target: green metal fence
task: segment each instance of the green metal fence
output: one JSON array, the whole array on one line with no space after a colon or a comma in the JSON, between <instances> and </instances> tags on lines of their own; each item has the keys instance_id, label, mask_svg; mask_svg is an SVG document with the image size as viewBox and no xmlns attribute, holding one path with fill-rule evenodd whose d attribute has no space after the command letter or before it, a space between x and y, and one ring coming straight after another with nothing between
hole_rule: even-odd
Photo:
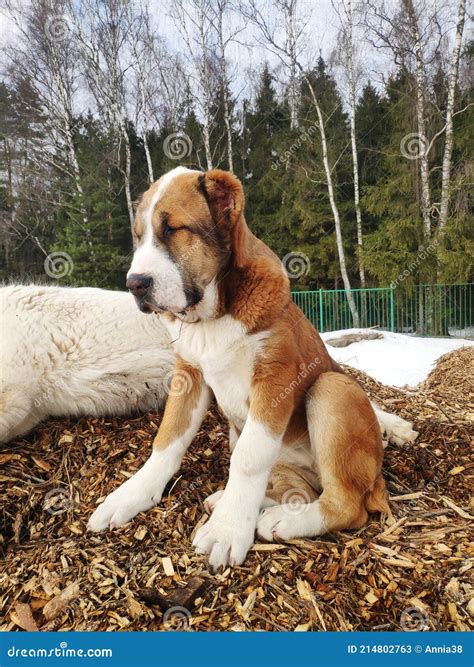
<instances>
[{"instance_id":1,"label":"green metal fence","mask_svg":"<svg viewBox=\"0 0 474 667\"><path fill-rule=\"evenodd\" d=\"M474 283L450 285L418 285L410 288L398 287L354 289L350 290L359 315L359 327L374 327L395 332L434 336L445 336L474 337ZM296 291L292 293L293 300L300 307L316 328L321 332L352 328L354 323L345 290Z\"/></svg>"}]
</instances>

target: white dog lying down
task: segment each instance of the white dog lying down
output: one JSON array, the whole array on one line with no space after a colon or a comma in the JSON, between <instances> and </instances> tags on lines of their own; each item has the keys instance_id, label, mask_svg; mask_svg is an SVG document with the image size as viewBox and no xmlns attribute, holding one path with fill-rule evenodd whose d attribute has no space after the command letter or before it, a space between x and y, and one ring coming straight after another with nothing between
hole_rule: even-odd
<instances>
[{"instance_id":1,"label":"white dog lying down","mask_svg":"<svg viewBox=\"0 0 474 667\"><path fill-rule=\"evenodd\" d=\"M128 414L133 410L155 410L163 406L167 394L167 385L171 382L174 354L169 344L169 336L157 317L150 317L139 311L131 294L97 289L30 285L0 287L0 442L5 442L28 431L42 420L52 416L87 415L96 416Z\"/></svg>"},{"instance_id":2,"label":"white dog lying down","mask_svg":"<svg viewBox=\"0 0 474 667\"><path fill-rule=\"evenodd\" d=\"M169 346L169 336L158 317L150 317L140 312L131 294L91 288L70 288L31 285L0 287L0 444L24 434L47 417L79 415L103 416L124 415L135 410L156 410L163 406L172 379L174 354ZM416 439L410 423L394 415L386 413L372 402L385 439L398 444Z\"/></svg>"}]
</instances>

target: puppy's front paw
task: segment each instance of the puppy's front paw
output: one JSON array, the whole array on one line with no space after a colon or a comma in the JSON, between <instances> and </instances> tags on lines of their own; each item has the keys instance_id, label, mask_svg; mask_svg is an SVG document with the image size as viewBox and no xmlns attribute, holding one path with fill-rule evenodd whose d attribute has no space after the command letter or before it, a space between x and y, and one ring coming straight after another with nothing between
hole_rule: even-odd
<instances>
[{"instance_id":1,"label":"puppy's front paw","mask_svg":"<svg viewBox=\"0 0 474 667\"><path fill-rule=\"evenodd\" d=\"M211 514L214 510L217 504L222 497L225 490L220 490L207 497L204 501L204 506L208 514Z\"/></svg>"},{"instance_id":2,"label":"puppy's front paw","mask_svg":"<svg viewBox=\"0 0 474 667\"><path fill-rule=\"evenodd\" d=\"M210 519L197 532L193 541L193 545L198 553L207 554L211 570L216 571L219 567L234 566L242 564L250 547L254 541L255 522L244 518L236 511L227 511L219 504Z\"/></svg>"},{"instance_id":3,"label":"puppy's front paw","mask_svg":"<svg viewBox=\"0 0 474 667\"><path fill-rule=\"evenodd\" d=\"M107 497L92 514L87 525L88 530L94 532L98 532L108 528L113 529L121 526L127 523L138 513L149 509L159 503L161 499L161 494L154 494L152 490L141 485L135 481L133 477L109 495Z\"/></svg>"}]
</instances>

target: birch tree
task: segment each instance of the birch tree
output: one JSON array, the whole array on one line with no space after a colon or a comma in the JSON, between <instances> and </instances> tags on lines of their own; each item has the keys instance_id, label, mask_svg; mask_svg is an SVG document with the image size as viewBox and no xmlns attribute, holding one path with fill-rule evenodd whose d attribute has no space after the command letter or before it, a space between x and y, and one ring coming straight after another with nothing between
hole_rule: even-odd
<instances>
[{"instance_id":1,"label":"birch tree","mask_svg":"<svg viewBox=\"0 0 474 667\"><path fill-rule=\"evenodd\" d=\"M360 201L360 186L356 126L356 89L355 54L356 48L354 42L355 10L353 0L342 0L338 3L333 1L333 6L341 22L339 55L346 77L350 127L350 134L354 189L354 205L356 216L356 222L358 253L358 262L361 287L365 287L366 282L363 255L363 240L362 217Z\"/></svg>"},{"instance_id":2,"label":"birch tree","mask_svg":"<svg viewBox=\"0 0 474 667\"><path fill-rule=\"evenodd\" d=\"M230 171L234 171L231 104L229 87L230 83L228 72L227 53L229 44L233 40L240 29L233 32L226 31L225 20L230 10L230 4L229 0L214 0L211 4L211 20L216 33L218 50L219 74L220 84L222 91L222 97L226 135L228 164Z\"/></svg>"},{"instance_id":3,"label":"birch tree","mask_svg":"<svg viewBox=\"0 0 474 667\"><path fill-rule=\"evenodd\" d=\"M328 143L324 118L317 92L300 61L290 49L291 39L290 41L285 33L283 39L279 39L275 26L262 11L260 3L255 0L249 0L249 4L242 9L259 30L262 38L262 44L278 57L283 64L290 70L293 62L301 78L307 85L318 120L318 129L320 137L323 164L329 200L334 222L336 237L336 243L340 270L349 307L351 311L354 327L359 327L360 319L348 274L342 235L341 220L336 198L333 180L333 166L330 162L328 150ZM301 40L304 34L302 26L299 33Z\"/></svg>"},{"instance_id":4,"label":"birch tree","mask_svg":"<svg viewBox=\"0 0 474 667\"><path fill-rule=\"evenodd\" d=\"M302 35L298 22L298 0L276 0L276 7L284 16L286 39L286 50L288 55L289 69L289 96L290 118L290 129L294 131L298 128L299 123L298 118L298 50L299 40Z\"/></svg>"},{"instance_id":5,"label":"birch tree","mask_svg":"<svg viewBox=\"0 0 474 667\"><path fill-rule=\"evenodd\" d=\"M207 170L213 169L213 151L211 145L211 134L215 120L212 113L213 94L215 77L211 63L216 51L215 44L213 38L214 32L211 17L211 0L172 0L171 7L171 15L185 46L185 55L188 66L187 76L191 84L192 93L202 120L202 131L206 165Z\"/></svg>"},{"instance_id":6,"label":"birch tree","mask_svg":"<svg viewBox=\"0 0 474 667\"><path fill-rule=\"evenodd\" d=\"M438 14L436 7L431 12L427 12L425 5L415 4L414 0L400 0L395 9L388 8L382 3L369 0L367 16L371 31L375 34L378 45L390 49L397 64L405 67L407 71L413 71L415 86L415 108L417 128L416 140L410 144L409 157L416 158L419 166L420 186L420 213L423 225L423 239L426 247L430 244L432 233L432 216L433 210L431 188L429 155L437 135L430 141L427 122L428 106L427 96L429 88L427 68L439 52L440 40Z\"/></svg>"},{"instance_id":7,"label":"birch tree","mask_svg":"<svg viewBox=\"0 0 474 667\"><path fill-rule=\"evenodd\" d=\"M352 289L347 269L344 249L340 216L335 194L332 175L332 167L329 162L328 147L325 125L320 103L315 89L306 73L301 69L303 77L308 87L318 118L318 126L321 142L323 164L326 177L326 181L330 203L335 225L336 239L340 270L348 302L352 315L354 327L360 327L360 319L357 307L352 293Z\"/></svg>"},{"instance_id":8,"label":"birch tree","mask_svg":"<svg viewBox=\"0 0 474 667\"><path fill-rule=\"evenodd\" d=\"M11 257L20 251L25 260L25 265L31 269L31 253L20 250L31 243L40 251L41 255L47 255L46 241L41 242L40 237L47 238L48 217L59 203L59 196L54 192L55 172L60 174L66 191L66 183L70 182L74 185L74 179L70 175L52 168L46 161L41 160L40 156L50 150L44 135L44 127L47 120L45 112L33 88L27 78L11 81L11 87L7 87L4 83L0 84L1 109L0 134L2 141L0 145L0 189L2 193L2 204L0 208L0 243L4 253L5 268L9 266Z\"/></svg>"},{"instance_id":9,"label":"birch tree","mask_svg":"<svg viewBox=\"0 0 474 667\"><path fill-rule=\"evenodd\" d=\"M75 13L75 29L78 45L78 52L83 64L90 90L96 102L99 113L116 143L117 151L117 167L122 171L130 226L133 227L134 215L130 181L131 171L131 148L127 125L126 82L126 74L129 68L127 41L129 33L132 29L131 18L126 0L82 0L79 10ZM120 158L122 146L124 151L124 166L122 167Z\"/></svg>"},{"instance_id":10,"label":"birch tree","mask_svg":"<svg viewBox=\"0 0 474 667\"><path fill-rule=\"evenodd\" d=\"M137 131L142 140L147 164L148 178L150 184L154 182L154 174L148 139L148 132L151 128L153 114L152 110L153 98L158 97L158 64L155 58L157 51L155 44L156 36L151 29L149 12L147 5L139 4L136 19L129 19L127 22L129 26L127 41L132 60L131 67L134 74L134 81L136 89L136 111L135 115ZM131 12L135 10L130 4L127 11Z\"/></svg>"},{"instance_id":11,"label":"birch tree","mask_svg":"<svg viewBox=\"0 0 474 667\"><path fill-rule=\"evenodd\" d=\"M453 124L455 101L455 95L459 74L459 65L463 33L465 21L466 5L466 0L459 0L457 21L451 57L448 84L448 88L445 131L445 144L443 157L442 172L441 197L439 219L439 233L442 233L447 223L448 218L450 195L450 183L452 156L454 139Z\"/></svg>"},{"instance_id":12,"label":"birch tree","mask_svg":"<svg viewBox=\"0 0 474 667\"><path fill-rule=\"evenodd\" d=\"M408 19L408 26L411 36L415 60L416 92L416 105L417 127L420 145L419 155L421 188L421 213L423 221L424 237L425 242L428 246L431 239L431 200L430 171L427 144L428 139L427 134L425 100L427 88L427 81L425 63L418 15L412 0L401 0Z\"/></svg>"},{"instance_id":13,"label":"birch tree","mask_svg":"<svg viewBox=\"0 0 474 667\"><path fill-rule=\"evenodd\" d=\"M78 74L68 13L68 4L62 1L50 2L43 0L33 0L28 6L18 5L10 0L3 0L3 7L7 11L17 30L15 44L9 47L6 54L12 80L20 85L26 82L30 88L38 106L37 112L44 115L45 140L39 144L30 145L28 159L40 166L45 163L51 168L69 178L73 184L73 195L86 232L90 234L79 162L74 141L74 102L77 92L77 82Z\"/></svg>"}]
</instances>

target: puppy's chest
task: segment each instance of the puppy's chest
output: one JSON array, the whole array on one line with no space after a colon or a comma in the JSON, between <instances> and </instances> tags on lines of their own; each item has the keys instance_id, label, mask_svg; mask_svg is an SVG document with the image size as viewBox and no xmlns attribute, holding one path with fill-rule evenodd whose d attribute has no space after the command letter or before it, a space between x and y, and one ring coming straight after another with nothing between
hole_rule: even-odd
<instances>
[{"instance_id":1,"label":"puppy's chest","mask_svg":"<svg viewBox=\"0 0 474 667\"><path fill-rule=\"evenodd\" d=\"M205 381L212 390L219 405L228 419L235 423L238 428L242 428L248 414L250 388L255 364L268 333L248 335L240 322L226 315L219 319L190 324L186 323L173 323L176 327L170 332L173 337L175 350L185 361L201 369Z\"/></svg>"}]
</instances>

